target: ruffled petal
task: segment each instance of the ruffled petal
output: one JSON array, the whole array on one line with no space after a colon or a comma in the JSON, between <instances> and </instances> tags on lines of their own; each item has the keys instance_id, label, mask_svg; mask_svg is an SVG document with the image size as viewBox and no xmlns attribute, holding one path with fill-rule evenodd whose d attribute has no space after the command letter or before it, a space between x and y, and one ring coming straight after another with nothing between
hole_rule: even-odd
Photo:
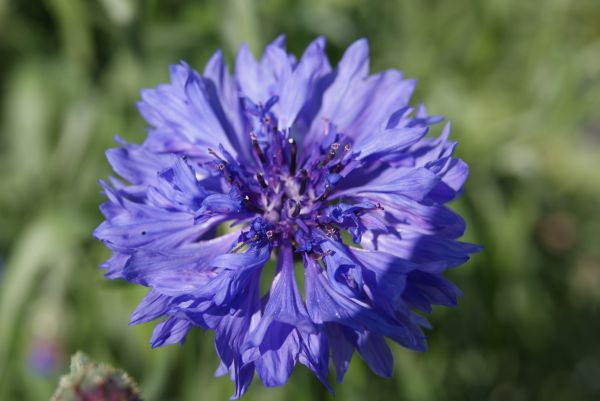
<instances>
[{"instance_id":1,"label":"ruffled petal","mask_svg":"<svg viewBox=\"0 0 600 401\"><path fill-rule=\"evenodd\" d=\"M383 336L369 332L358 334L357 343L357 350L368 365L371 370L378 375L385 377L391 377L393 370L393 356L389 347L386 343Z\"/></svg>"},{"instance_id":2,"label":"ruffled petal","mask_svg":"<svg viewBox=\"0 0 600 401\"><path fill-rule=\"evenodd\" d=\"M172 344L183 343L188 332L191 327L190 321L188 321L172 317L156 325L151 336L150 343L153 348Z\"/></svg>"},{"instance_id":3,"label":"ruffled petal","mask_svg":"<svg viewBox=\"0 0 600 401\"><path fill-rule=\"evenodd\" d=\"M412 170L400 169L394 170L390 169L378 177L363 185L341 190L335 193L333 197L338 198L345 196L361 196L368 197L371 195L374 199L378 199L375 195L381 193L393 196L403 197L419 201L424 199L437 185L441 181L437 175L425 168L410 169Z\"/></svg>"},{"instance_id":4,"label":"ruffled petal","mask_svg":"<svg viewBox=\"0 0 600 401\"><path fill-rule=\"evenodd\" d=\"M208 148L217 148L221 145L230 152L236 153L224 127L216 113L220 110L215 110L216 104L210 102L210 93L200 75L186 64L182 63L172 67L172 85L160 85L155 89L146 89L141 92L142 101L137 104L141 113L154 129L147 140L147 145L156 152L183 152L192 145L193 151L187 155L208 159Z\"/></svg>"},{"instance_id":5,"label":"ruffled petal","mask_svg":"<svg viewBox=\"0 0 600 401\"><path fill-rule=\"evenodd\" d=\"M402 322L397 321L395 317L388 316L382 311L377 311L368 305L357 300L349 298L335 291L327 281L318 264L310 258L305 258L306 278L306 300L308 312L313 322L318 323L332 322L341 324L355 330L362 331L369 330L392 339L405 347L423 352L426 348L425 338L421 331L416 325L411 327Z\"/></svg>"},{"instance_id":6,"label":"ruffled petal","mask_svg":"<svg viewBox=\"0 0 600 401\"><path fill-rule=\"evenodd\" d=\"M321 77L327 74L330 70L329 63L319 40L316 40L308 47L297 66L294 70L289 79L286 80L282 88L279 101L278 118L278 129L283 130L287 129L292 126L301 110L306 103L311 100L313 88Z\"/></svg>"},{"instance_id":7,"label":"ruffled petal","mask_svg":"<svg viewBox=\"0 0 600 401\"><path fill-rule=\"evenodd\" d=\"M124 278L131 282L151 287L163 294L174 296L185 294L192 294L198 291L216 275L209 265L216 255L224 255L233 247L235 240L239 235L237 231L229 234L206 241L202 241L178 250L159 252L137 252L130 257L124 269Z\"/></svg>"},{"instance_id":8,"label":"ruffled petal","mask_svg":"<svg viewBox=\"0 0 600 401\"><path fill-rule=\"evenodd\" d=\"M389 253L400 258L406 259L419 264L443 261L447 267L454 267L464 263L470 259L469 255L480 251L482 247L472 244L458 241L439 236L427 235L422 235L410 232L404 232L400 234L374 234L369 232L364 234L362 245L366 248Z\"/></svg>"},{"instance_id":9,"label":"ruffled petal","mask_svg":"<svg viewBox=\"0 0 600 401\"><path fill-rule=\"evenodd\" d=\"M260 321L248 337L246 344L245 360L255 361L257 372L264 385L268 387L281 385L286 382L298 359L304 339L309 333L315 333L316 329L309 318L296 283L293 270L293 255L291 247L285 247L280 250L277 268L277 274L274 279L266 306Z\"/></svg>"},{"instance_id":10,"label":"ruffled petal","mask_svg":"<svg viewBox=\"0 0 600 401\"><path fill-rule=\"evenodd\" d=\"M153 289L152 288L138 305L132 314L129 324L133 325L148 322L156 319L166 314L169 309L169 306L171 301L171 297L165 295Z\"/></svg>"}]
</instances>

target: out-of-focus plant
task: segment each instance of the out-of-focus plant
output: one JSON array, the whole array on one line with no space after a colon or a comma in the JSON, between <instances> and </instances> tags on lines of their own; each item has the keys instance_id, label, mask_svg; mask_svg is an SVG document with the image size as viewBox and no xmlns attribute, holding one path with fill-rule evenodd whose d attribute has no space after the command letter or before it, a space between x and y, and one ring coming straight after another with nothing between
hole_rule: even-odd
<instances>
[{"instance_id":1,"label":"out-of-focus plant","mask_svg":"<svg viewBox=\"0 0 600 401\"><path fill-rule=\"evenodd\" d=\"M141 401L137 386L125 372L117 370L110 366L93 362L85 354L78 352L71 359L71 372L61 378L58 387L50 401Z\"/></svg>"}]
</instances>

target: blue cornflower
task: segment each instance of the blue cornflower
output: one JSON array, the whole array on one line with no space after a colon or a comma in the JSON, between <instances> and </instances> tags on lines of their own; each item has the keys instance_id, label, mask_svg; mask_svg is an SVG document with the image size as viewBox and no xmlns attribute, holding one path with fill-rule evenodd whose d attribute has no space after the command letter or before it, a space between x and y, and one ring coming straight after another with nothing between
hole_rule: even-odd
<instances>
[{"instance_id":1,"label":"blue cornflower","mask_svg":"<svg viewBox=\"0 0 600 401\"><path fill-rule=\"evenodd\" d=\"M433 305L454 306L461 291L443 276L444 270L464 263L479 247L457 241L466 228L463 219L444 205L459 194L468 175L467 164L452 156L456 143L448 139L451 125L447 124L438 138L427 137L429 126L443 121L441 117L428 115L422 104L415 110L407 104L416 84L394 69L370 76L367 40L359 40L349 47L335 70L329 65L322 37L312 42L299 60L285 51L283 36L268 45L261 60L257 62L245 45L240 48L231 77L220 51L210 59L202 75L183 63L171 67L171 83L143 90L139 110L150 126L147 139L141 146L119 140L121 146L106 153L110 163L122 180L111 178L110 183L101 182L108 200L100 207L106 219L94 234L112 250L113 256L102 265L109 279L122 279L151 288L132 316L132 325L162 318L155 328L150 342L153 347L182 342L193 326L215 331L215 347L221 362L217 374L229 374L235 383L235 399L248 389L255 372L266 386L284 385L297 362L307 366L327 387L330 357L339 382L343 378L355 349L377 375L391 376L394 361L385 337L417 352L427 349L422 328L430 325L419 312L430 313ZM268 291L261 290L262 269L271 258L276 259L276 270ZM303 287L296 281L303 275Z\"/></svg>"}]
</instances>

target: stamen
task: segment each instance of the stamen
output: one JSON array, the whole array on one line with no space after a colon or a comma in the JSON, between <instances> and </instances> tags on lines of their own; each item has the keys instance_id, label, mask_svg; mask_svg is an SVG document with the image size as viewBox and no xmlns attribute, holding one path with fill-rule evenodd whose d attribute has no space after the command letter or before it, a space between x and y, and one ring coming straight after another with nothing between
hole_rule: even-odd
<instances>
[{"instance_id":1,"label":"stamen","mask_svg":"<svg viewBox=\"0 0 600 401\"><path fill-rule=\"evenodd\" d=\"M305 193L307 181L307 173L306 169L302 169L301 171L300 169L300 181L299 194L302 195Z\"/></svg>"},{"instance_id":2,"label":"stamen","mask_svg":"<svg viewBox=\"0 0 600 401\"><path fill-rule=\"evenodd\" d=\"M224 164L225 164L229 163L225 160L211 148L208 148L208 153L212 156L219 160L220 161Z\"/></svg>"},{"instance_id":3,"label":"stamen","mask_svg":"<svg viewBox=\"0 0 600 401\"><path fill-rule=\"evenodd\" d=\"M266 164L266 158L258 142L256 135L255 135L253 131L250 135L251 140L253 148L255 152L262 164Z\"/></svg>"},{"instance_id":4,"label":"stamen","mask_svg":"<svg viewBox=\"0 0 600 401\"><path fill-rule=\"evenodd\" d=\"M263 175L260 172L256 174L256 178L260 186L264 189L266 189L268 186Z\"/></svg>"},{"instance_id":5,"label":"stamen","mask_svg":"<svg viewBox=\"0 0 600 401\"><path fill-rule=\"evenodd\" d=\"M329 163L329 162L335 158L337 151L339 148L340 144L336 142L330 146L330 150L329 151L325 157L317 166L322 167Z\"/></svg>"},{"instance_id":6,"label":"stamen","mask_svg":"<svg viewBox=\"0 0 600 401\"><path fill-rule=\"evenodd\" d=\"M295 175L297 158L297 145L294 139L289 137L288 142L290 146L290 164L289 171L291 175Z\"/></svg>"},{"instance_id":7,"label":"stamen","mask_svg":"<svg viewBox=\"0 0 600 401\"><path fill-rule=\"evenodd\" d=\"M318 203L318 201L322 201L329 195L331 191L331 187L330 185L326 185L324 191L316 200Z\"/></svg>"},{"instance_id":8,"label":"stamen","mask_svg":"<svg viewBox=\"0 0 600 401\"><path fill-rule=\"evenodd\" d=\"M243 198L243 202L246 208L251 211L257 213L261 214L265 212L250 201L250 197L247 195L246 194Z\"/></svg>"},{"instance_id":9,"label":"stamen","mask_svg":"<svg viewBox=\"0 0 600 401\"><path fill-rule=\"evenodd\" d=\"M326 235L331 238L334 237L337 233L337 229L334 227L330 225L326 225L328 226L325 226ZM326 253L329 255L327 252L332 252L329 250L328 249Z\"/></svg>"},{"instance_id":10,"label":"stamen","mask_svg":"<svg viewBox=\"0 0 600 401\"><path fill-rule=\"evenodd\" d=\"M298 216L300 212L301 208L301 206L299 203L292 199L289 200L288 210L290 210L290 217L294 218Z\"/></svg>"}]
</instances>

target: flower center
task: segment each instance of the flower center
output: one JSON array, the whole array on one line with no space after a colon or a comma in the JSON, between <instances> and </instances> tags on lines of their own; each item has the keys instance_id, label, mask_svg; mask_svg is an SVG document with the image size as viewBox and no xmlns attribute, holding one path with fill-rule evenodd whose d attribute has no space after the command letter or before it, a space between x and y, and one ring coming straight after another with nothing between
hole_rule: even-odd
<instances>
[{"instance_id":1,"label":"flower center","mask_svg":"<svg viewBox=\"0 0 600 401\"><path fill-rule=\"evenodd\" d=\"M321 211L329 205L334 186L341 178L340 174L349 161L351 145L331 124L326 124L320 151L312 154L303 154L297 140L291 135L290 130L278 130L277 119L270 110L278 101L275 97L264 106L257 106L244 98L244 105L252 123L252 130L249 135L253 156L256 162L254 166L243 166L226 154L222 156L211 150L216 159L215 168L221 172L225 180L239 191L243 204L248 211L257 215L245 236L247 242L262 242L267 241L273 245L290 244L297 249L303 249L311 244L304 244L303 237L310 238L310 230L318 229L330 236L338 235L338 231Z\"/></svg>"}]
</instances>

